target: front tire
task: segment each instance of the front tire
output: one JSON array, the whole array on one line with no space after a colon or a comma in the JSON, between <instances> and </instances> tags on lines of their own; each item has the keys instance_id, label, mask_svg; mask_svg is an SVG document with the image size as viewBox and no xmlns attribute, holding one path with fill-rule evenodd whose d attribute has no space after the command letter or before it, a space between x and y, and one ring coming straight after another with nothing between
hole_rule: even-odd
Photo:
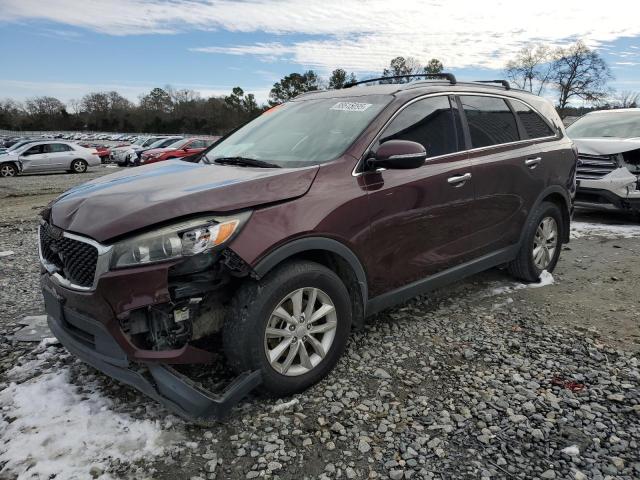
<instances>
[{"instance_id":1,"label":"front tire","mask_svg":"<svg viewBox=\"0 0 640 480\"><path fill-rule=\"evenodd\" d=\"M77 159L72 161L71 166L71 171L74 173L84 173L87 171L88 165L86 161L81 159Z\"/></svg>"},{"instance_id":2,"label":"front tire","mask_svg":"<svg viewBox=\"0 0 640 480\"><path fill-rule=\"evenodd\" d=\"M0 164L0 177L14 177L18 175L18 170L16 166L10 163Z\"/></svg>"},{"instance_id":3,"label":"front tire","mask_svg":"<svg viewBox=\"0 0 640 480\"><path fill-rule=\"evenodd\" d=\"M555 268L559 258L562 245L563 234L568 226L563 223L563 216L558 206L551 202L542 202L533 213L525 226L524 238L517 256L508 266L509 273L519 279L529 282L537 282L543 270L551 273Z\"/></svg>"},{"instance_id":4,"label":"front tire","mask_svg":"<svg viewBox=\"0 0 640 480\"><path fill-rule=\"evenodd\" d=\"M284 263L259 281L248 281L239 288L225 321L223 332L224 351L231 367L238 373L257 370L262 372L263 390L275 396L287 396L304 390L324 378L334 367L345 349L351 325L351 307L349 293L341 280L333 271L317 263L306 261Z\"/></svg>"}]
</instances>

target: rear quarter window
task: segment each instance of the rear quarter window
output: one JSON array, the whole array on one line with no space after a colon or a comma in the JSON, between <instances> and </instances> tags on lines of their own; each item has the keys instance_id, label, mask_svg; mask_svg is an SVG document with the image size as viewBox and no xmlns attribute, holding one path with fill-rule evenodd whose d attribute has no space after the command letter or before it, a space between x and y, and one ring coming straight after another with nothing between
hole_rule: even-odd
<instances>
[{"instance_id":1,"label":"rear quarter window","mask_svg":"<svg viewBox=\"0 0 640 480\"><path fill-rule=\"evenodd\" d=\"M511 101L515 112L529 139L542 138L556 135L555 133L544 119L536 112L532 108L520 101L511 99Z\"/></svg>"}]
</instances>

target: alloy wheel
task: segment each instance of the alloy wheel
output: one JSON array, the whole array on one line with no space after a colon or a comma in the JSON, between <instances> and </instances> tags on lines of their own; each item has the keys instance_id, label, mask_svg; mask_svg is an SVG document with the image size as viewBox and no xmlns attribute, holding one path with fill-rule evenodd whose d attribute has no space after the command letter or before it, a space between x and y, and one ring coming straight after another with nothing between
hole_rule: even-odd
<instances>
[{"instance_id":1,"label":"alloy wheel","mask_svg":"<svg viewBox=\"0 0 640 480\"><path fill-rule=\"evenodd\" d=\"M545 270L549 265L554 257L555 252L558 246L558 226L556 220L552 217L544 217L540 223L536 231L534 238L532 255L535 266L540 270Z\"/></svg>"},{"instance_id":2,"label":"alloy wheel","mask_svg":"<svg viewBox=\"0 0 640 480\"><path fill-rule=\"evenodd\" d=\"M75 161L73 164L73 170L77 173L83 173L85 170L86 172L86 167L84 163L81 161Z\"/></svg>"},{"instance_id":3,"label":"alloy wheel","mask_svg":"<svg viewBox=\"0 0 640 480\"><path fill-rule=\"evenodd\" d=\"M10 165L3 165L1 166L0 167L0 177L12 177L16 175L15 168Z\"/></svg>"},{"instance_id":4,"label":"alloy wheel","mask_svg":"<svg viewBox=\"0 0 640 480\"><path fill-rule=\"evenodd\" d=\"M281 301L270 315L264 335L264 349L269 363L274 370L283 375L290 376L298 376L309 372L322 362L334 342L337 328L337 318L335 306L330 297L323 291L317 288L306 287L291 292Z\"/></svg>"}]
</instances>

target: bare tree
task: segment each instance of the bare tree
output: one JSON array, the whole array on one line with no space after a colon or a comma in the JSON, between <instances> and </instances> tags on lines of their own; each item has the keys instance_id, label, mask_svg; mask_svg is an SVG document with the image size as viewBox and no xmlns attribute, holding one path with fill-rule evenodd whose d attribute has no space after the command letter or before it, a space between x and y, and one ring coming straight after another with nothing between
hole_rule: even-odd
<instances>
[{"instance_id":1,"label":"bare tree","mask_svg":"<svg viewBox=\"0 0 640 480\"><path fill-rule=\"evenodd\" d=\"M389 66L383 70L382 76L387 77L410 75L423 73L424 68L416 58L412 57L406 57L398 56L391 60ZM404 83L410 80L400 78L388 83Z\"/></svg>"},{"instance_id":2,"label":"bare tree","mask_svg":"<svg viewBox=\"0 0 640 480\"><path fill-rule=\"evenodd\" d=\"M69 99L67 103L68 108L70 113L76 115L82 112L82 101L77 99Z\"/></svg>"},{"instance_id":3,"label":"bare tree","mask_svg":"<svg viewBox=\"0 0 640 480\"><path fill-rule=\"evenodd\" d=\"M25 107L28 114L33 116L52 117L60 114L65 110L65 106L61 101L56 98L47 96L40 97L36 97L25 100Z\"/></svg>"},{"instance_id":4,"label":"bare tree","mask_svg":"<svg viewBox=\"0 0 640 480\"><path fill-rule=\"evenodd\" d=\"M614 105L618 108L637 108L640 104L640 92L623 91L616 95Z\"/></svg>"},{"instance_id":5,"label":"bare tree","mask_svg":"<svg viewBox=\"0 0 640 480\"><path fill-rule=\"evenodd\" d=\"M564 116L564 111L572 99L577 98L594 103L600 102L607 97L606 83L612 76L606 63L597 52L586 46L581 40L568 47L559 49L555 52L551 82L559 93L558 106L561 116Z\"/></svg>"},{"instance_id":6,"label":"bare tree","mask_svg":"<svg viewBox=\"0 0 640 480\"><path fill-rule=\"evenodd\" d=\"M535 83L535 93L539 95L544 91L553 73L553 55L549 47L542 45L535 46L529 45L520 50L514 59L508 61L505 67L505 76L520 88L534 92L534 81Z\"/></svg>"}]
</instances>

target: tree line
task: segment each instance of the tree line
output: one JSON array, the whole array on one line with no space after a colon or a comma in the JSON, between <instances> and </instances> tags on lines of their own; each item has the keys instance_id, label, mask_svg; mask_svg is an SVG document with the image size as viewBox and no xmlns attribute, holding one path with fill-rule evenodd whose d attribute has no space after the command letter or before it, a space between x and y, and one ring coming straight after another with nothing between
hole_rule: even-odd
<instances>
[{"instance_id":1,"label":"tree line","mask_svg":"<svg viewBox=\"0 0 640 480\"><path fill-rule=\"evenodd\" d=\"M76 130L130 132L223 134L254 118L268 108L286 101L304 92L326 89L340 89L358 80L355 73L337 67L328 78L322 78L314 70L286 75L272 86L267 104L259 105L253 94L246 94L241 87L234 87L229 95L203 98L197 92L187 89L176 89L170 86L153 88L149 93L140 96L136 104L115 91L90 93L78 100L71 100L66 103L49 96L33 97L21 103L10 99L0 100L0 129L17 130ZM571 103L579 99L597 108L611 108L635 106L639 103L639 94L631 92L623 92L616 96L606 83L612 78L611 71L600 54L579 41L567 47L554 49L541 45L524 47L505 67L504 72L507 78L519 88L546 95L553 91L557 96L556 106L562 116L585 112L585 107L575 108ZM415 58L398 56L392 59L380 75L384 77L411 75L431 75L444 71L444 64L434 57L425 66ZM411 79L400 78L386 82L404 83Z\"/></svg>"},{"instance_id":2,"label":"tree line","mask_svg":"<svg viewBox=\"0 0 640 480\"><path fill-rule=\"evenodd\" d=\"M557 110L563 118L568 115L580 115L595 109L603 109L636 107L640 102L640 93L627 91L617 92L608 87L608 81L613 78L611 70L598 52L590 48L582 40L563 48L553 48L543 45L529 45L520 50L505 66L505 75L518 87L539 95L555 94ZM580 101L587 106L575 106L575 101Z\"/></svg>"}]
</instances>

